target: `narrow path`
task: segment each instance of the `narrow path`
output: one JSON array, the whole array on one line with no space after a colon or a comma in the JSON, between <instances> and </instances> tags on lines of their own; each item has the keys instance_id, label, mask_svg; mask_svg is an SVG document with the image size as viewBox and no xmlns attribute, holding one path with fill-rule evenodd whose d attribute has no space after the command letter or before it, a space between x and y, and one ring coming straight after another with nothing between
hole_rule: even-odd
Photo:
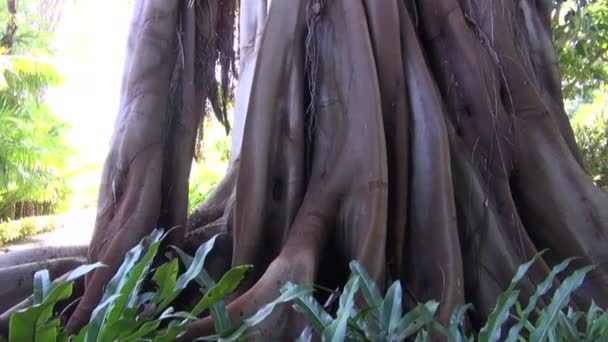
<instances>
[{"instance_id":1,"label":"narrow path","mask_svg":"<svg viewBox=\"0 0 608 342\"><path fill-rule=\"evenodd\" d=\"M2 247L2 252L6 252L36 248L47 246L70 246L85 245L89 243L92 235L96 211L95 207L89 209L79 210L71 212L65 214L65 224L51 232L40 234L19 242Z\"/></svg>"}]
</instances>

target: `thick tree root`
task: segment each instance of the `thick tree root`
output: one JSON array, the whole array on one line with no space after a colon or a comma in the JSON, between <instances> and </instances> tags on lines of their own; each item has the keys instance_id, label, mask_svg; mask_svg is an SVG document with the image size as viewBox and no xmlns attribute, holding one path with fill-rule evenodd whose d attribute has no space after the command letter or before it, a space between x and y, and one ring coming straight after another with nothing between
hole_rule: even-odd
<instances>
[{"instance_id":1,"label":"thick tree root","mask_svg":"<svg viewBox=\"0 0 608 342\"><path fill-rule=\"evenodd\" d=\"M36 262L46 261L51 259L75 257L82 258L86 258L87 254L88 246L60 246L54 247L33 248L25 250L13 251L0 256L0 269L17 265Z\"/></svg>"},{"instance_id":2,"label":"thick tree root","mask_svg":"<svg viewBox=\"0 0 608 342\"><path fill-rule=\"evenodd\" d=\"M404 70L410 98L410 106L412 114L412 134L411 193L412 201L409 210L410 225L402 252L406 261L406 274L401 280L410 290L412 305L432 299L440 299L441 305L438 315L439 322L447 325L454 308L464 302L463 269L457 226L449 151L447 135L440 98L427 67L409 16L401 3L400 15Z\"/></svg>"},{"instance_id":3,"label":"thick tree root","mask_svg":"<svg viewBox=\"0 0 608 342\"><path fill-rule=\"evenodd\" d=\"M556 263L567 257L581 257L576 265L598 265L571 303L584 308L591 300L608 306L608 196L596 188L584 172L564 109L550 33L548 1L372 0L242 0L241 5L241 80L237 95L231 166L227 176L206 202L190 218L187 231L176 229L170 241L194 251L199 243L218 233L222 238L208 265L216 278L232 265L252 264L255 272L227 308L234 320L247 316L279 295L281 286L288 281L336 287L345 284L350 259L359 260L380 286L399 279L406 288L405 305L436 298L442 302L436 319L446 324L455 306L467 302L475 304L474 327L484 321L518 266L545 248L551 249L530 270L520 285L523 302ZM111 266L88 277L85 294L66 330L74 333L87 321L105 285L129 248L158 224L166 228L185 224L186 182L201 98L218 89L216 80L203 85L217 51L202 53L200 42L212 39L212 26L199 25L230 13L232 3L212 1L195 15L173 2L153 0L138 2L127 59L121 110L101 189L96 229L89 253L92 261L100 260ZM299 335L303 319L286 305L255 330L267 340L281 340ZM190 326L183 340L213 333L213 321L204 317ZM183 64L175 68L175 27L181 34ZM193 62L200 55L211 58L201 65Z\"/></svg>"},{"instance_id":4,"label":"thick tree root","mask_svg":"<svg viewBox=\"0 0 608 342\"><path fill-rule=\"evenodd\" d=\"M317 30L319 45L317 87L319 101L314 113L316 117L313 158L306 192L290 229L274 231L263 225L264 216L249 216L247 220L238 221L239 215L258 213L250 208L254 202L244 201L247 206L239 207L241 190L260 185L251 180L252 172L243 172L243 165L249 165L248 149L252 147L251 153L265 150L272 146L270 141L262 142L269 135L259 135L253 125L246 126L237 191L234 258L236 263L251 263L258 268L270 257L274 259L253 287L229 304L228 309L233 318L246 317L280 294L280 288L287 281L306 283L318 282L320 274L336 274L335 270L324 269L321 259L326 242L335 246L334 258L338 258L346 268L349 259L359 259L378 283L383 285L385 273L385 233L387 190L387 175L381 110L377 87L377 77L372 58L370 41L359 38L368 36L367 28L363 23L364 10L361 4L347 1L336 1L327 5L327 15L336 25L331 27L321 23ZM287 62L271 62L280 55L275 54L266 60L263 51L290 51L289 47L272 49L264 44L285 44L298 35L283 31L275 38L274 25L283 25L282 20L292 23L302 22L304 0L297 3L275 2L271 6L258 64L260 75L270 76L263 71L266 62L270 66L283 65ZM280 89L281 80L265 81L266 88L254 88L247 119L273 130L278 129L271 121L257 118L271 111L261 105L274 106L269 100L275 98L272 89ZM275 320L256 328L256 332L271 340L293 337L303 325L291 310L281 310L277 315L285 325L278 328ZM192 324L184 340L211 332L212 322L208 319ZM338 67L350 64L362 81L350 83L350 68ZM271 254L274 248L259 249L264 242L273 242L280 252L277 256ZM344 32L360 32L349 39L335 40L340 36L348 37ZM257 203L262 208L273 208L272 202ZM274 191L271 201L280 200L282 195ZM343 282L344 278L330 279L336 284ZM255 164L264 159L253 155ZM244 196L257 193L254 191L245 191ZM265 239L264 234L270 234L271 240ZM362 178L358 170L365 170Z\"/></svg>"},{"instance_id":5,"label":"thick tree root","mask_svg":"<svg viewBox=\"0 0 608 342\"><path fill-rule=\"evenodd\" d=\"M403 209L408 207L410 166L409 162L411 142L407 133L412 126L410 121L412 120L407 95L405 76L403 65L404 56L401 49L397 48L401 45L401 19L399 11L400 2L396 0L380 1L365 0L364 3L378 77L386 141L388 176L390 186L388 191L387 232L387 264L389 268L390 274L393 279L403 279L405 270L406 257L403 251L405 247L408 222L407 210Z\"/></svg>"},{"instance_id":6,"label":"thick tree root","mask_svg":"<svg viewBox=\"0 0 608 342\"><path fill-rule=\"evenodd\" d=\"M304 123L314 120L314 143L306 142L304 150L312 149L312 169L306 173L306 194L298 212L313 209L338 229L323 238L326 248L350 252L331 256L341 261L349 257L378 261L383 257L365 257L369 249L350 240L354 237L370 242L377 229L358 229L354 213L368 213L383 197L339 195L336 206L335 194L354 193L339 186L351 176L342 167L349 165L355 150L362 151L361 140L370 146L379 142L360 133L358 142L347 137L357 130L350 124L359 117L355 108L344 104L350 97L331 94L345 82L349 87L349 95L363 94L372 101L375 90L355 91L357 84L378 84L389 180L386 233L390 242L385 261L394 278L400 278L407 286L409 303L436 298L443 303L437 319L446 324L454 307L466 300L476 304L475 323L481 323L490 312L499 293L507 287L516 268L546 246L558 250L537 262L520 284L524 301L559 259L571 256L583 256L582 262L604 265L604 235L608 220L597 208L604 206L605 195L591 186L579 164L570 128L564 120L561 96L549 77L541 82L525 82L526 64L508 39L488 41L489 23L455 0L434 0L416 5L417 20L425 34L417 33L411 21L411 11L400 1L377 4L363 1L363 13L359 4L342 5L338 0L324 5L321 10L308 15L308 34L314 33L315 69L307 73L314 116ZM251 313L263 303L253 303L251 299L278 296L276 282L288 281L293 269L288 266L297 260L286 259L281 241L290 240L297 230L292 226L274 223L277 207L268 197L276 194L277 184L284 179L277 170L301 160L278 159L270 146L283 146L278 121L286 110L289 115L301 115L285 109L282 96L266 97L292 87L294 67L284 60L298 51L285 36L276 33L283 17L293 26L297 21L287 14L278 15L281 4L271 5L258 57L243 141L241 169L249 172L239 175L236 187L237 200L235 228L234 264L251 263L266 270L257 283L229 306L232 314ZM349 67L349 58L343 55L340 68L326 68L324 50L338 56L349 45L326 39L324 30L365 41L369 36L374 59L363 63L377 67L365 74L366 67ZM572 179L572 194L585 188L579 197L591 201L588 212L563 209L581 207L558 193L544 193L520 184L531 171L530 182L546 181L545 191L557 188L557 183ZM602 304L605 272L600 266L572 304L584 305L594 296ZM341 33L345 12L368 22L369 28ZM508 36L512 18L498 12L494 28ZM189 336L210 332L211 322L207 319L193 325ZM528 114L535 107L553 115L540 124ZM401 76L390 75L385 67L400 59L404 65ZM381 283L386 268L373 263L368 267ZM558 245L558 236L580 242L568 250ZM595 235L567 225L568 221L587 227L597 226ZM312 275L316 283L328 282L322 266ZM546 157L557 157L541 169L531 166ZM543 89L547 92L521 91L517 84ZM288 65L284 72L270 73L271 66ZM339 79L343 69L351 70L348 80ZM321 181L316 177L315 166L323 165ZM557 211L572 215L572 219L548 214ZM339 234L346 221L352 235ZM401 55L383 46L402 46ZM408 126L411 131L409 141L401 139ZM292 210L279 205L278 216ZM317 205L310 209L307 200L313 196ZM548 60L552 56L537 54L534 58ZM430 66L426 61L423 45L431 58ZM562 174L552 171L562 162ZM556 228L540 230L538 223ZM375 163L367 159L366 171ZM359 227L375 227L369 221ZM269 268L264 267L280 251ZM265 51L280 51L269 57ZM400 28L396 41L394 27ZM294 333L285 326L285 335ZM525 198L534 192L533 201ZM345 250L336 247L346 242ZM530 14L538 21L539 13ZM556 201L545 201L543 195ZM373 119L368 116L368 129Z\"/></svg>"},{"instance_id":7,"label":"thick tree root","mask_svg":"<svg viewBox=\"0 0 608 342\"><path fill-rule=\"evenodd\" d=\"M77 267L86 263L86 258L80 258L68 257L28 263L0 269L0 282L2 286L0 289L0 312L3 312L30 295L33 291L33 285L34 275L37 271L45 269L49 271L51 280Z\"/></svg>"}]
</instances>

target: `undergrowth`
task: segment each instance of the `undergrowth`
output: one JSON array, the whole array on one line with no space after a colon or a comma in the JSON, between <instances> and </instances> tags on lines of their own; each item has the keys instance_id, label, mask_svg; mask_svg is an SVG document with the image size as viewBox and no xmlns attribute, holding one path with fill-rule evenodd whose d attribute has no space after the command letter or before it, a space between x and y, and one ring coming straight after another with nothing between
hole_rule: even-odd
<instances>
[{"instance_id":1,"label":"undergrowth","mask_svg":"<svg viewBox=\"0 0 608 342\"><path fill-rule=\"evenodd\" d=\"M34 279L34 305L13 314L10 321L9 341L173 341L185 330L189 323L208 313L213 317L217 334L199 339L209 341L231 341L256 339L255 326L268 317L276 306L286 303L306 316L310 324L301 334L297 341L311 341L314 336L320 336L322 341L400 341L409 338L415 341L430 341L432 334L446 335L448 341L604 341L608 335L608 313L594 304L584 312L568 306L572 293L581 286L591 266L578 269L564 279L557 288L552 288L556 276L564 271L573 259L568 259L556 266L525 305L520 302L517 285L540 254L518 269L509 287L500 296L484 327L476 335L465 329L466 313L473 308L469 304L455 309L448 327L442 326L433 319L439 303L434 301L423 303L406 312L402 306L402 285L397 280L383 295L360 264L355 261L350 263L351 277L342 290L332 295L325 306L318 302L313 295L314 286L285 283L277 298L263 307L253 316L238 322L230 321L223 299L236 289L251 267L246 265L233 268L216 283L204 269L205 259L213 247L215 238L200 246L193 258L174 246L179 257L154 268L152 263L166 234L160 230L156 230L128 252L122 265L107 287L100 303L94 311L88 324L75 336L66 336L61 328L65 318L55 307L71 297L75 279L103 265L99 264L83 266L73 271L65 282L52 284L47 271L36 272ZM178 311L171 305L193 280L204 295L190 311ZM539 299L548 294L552 300L545 306L541 305ZM185 271L179 275L179 261L183 263ZM360 294L363 299L361 306L354 298ZM146 286L150 281L155 285L151 288Z\"/></svg>"},{"instance_id":2,"label":"undergrowth","mask_svg":"<svg viewBox=\"0 0 608 342\"><path fill-rule=\"evenodd\" d=\"M30 217L17 220L12 220L4 222L0 222L0 248L10 243L26 239L42 233L51 232L63 224L62 220L58 219L57 216L42 216L38 217Z\"/></svg>"}]
</instances>

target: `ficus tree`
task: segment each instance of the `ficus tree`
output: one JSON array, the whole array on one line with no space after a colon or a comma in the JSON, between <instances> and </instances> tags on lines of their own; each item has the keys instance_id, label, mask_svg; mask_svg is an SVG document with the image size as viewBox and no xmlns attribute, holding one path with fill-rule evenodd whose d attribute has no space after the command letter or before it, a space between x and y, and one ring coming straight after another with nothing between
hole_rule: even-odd
<instances>
[{"instance_id":1,"label":"ficus tree","mask_svg":"<svg viewBox=\"0 0 608 342\"><path fill-rule=\"evenodd\" d=\"M228 304L228 313L235 319L246 317L277 296L284 282L311 283L333 288L345 284L350 259L357 259L380 286L396 279L402 280L406 307L432 299L440 301L437 320L446 323L455 307L468 301L477 308L470 318L474 328L482 323L519 266L542 250L549 249L521 281L521 294L528 297L556 264L567 257L579 257L571 266L597 265L572 301L574 306L607 305L608 199L585 172L564 107L561 78L551 31L552 0L427 0L421 1L375 0L198 0L190 1L136 0L122 84L121 103L101 182L95 231L88 250L88 261L107 264L86 277L83 294L65 327L72 334L85 325L126 252L156 227L172 228L168 243L190 249L214 234L220 234L208 266L212 274L220 274L233 265L252 264L255 270L241 290ZM232 78L237 72L230 166L225 177L201 206L188 216L188 177L204 104L208 99L227 128L226 104ZM297 336L303 328L301 316L286 305L257 330L270 340ZM213 321L203 316L189 327L183 341L213 333ZM238 70L234 51L235 23L238 27Z\"/></svg>"}]
</instances>

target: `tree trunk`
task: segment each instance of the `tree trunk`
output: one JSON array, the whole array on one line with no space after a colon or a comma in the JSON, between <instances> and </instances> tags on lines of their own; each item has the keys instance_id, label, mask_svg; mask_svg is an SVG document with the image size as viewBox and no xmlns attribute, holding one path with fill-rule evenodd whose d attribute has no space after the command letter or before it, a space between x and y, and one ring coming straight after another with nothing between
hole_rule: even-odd
<instances>
[{"instance_id":1,"label":"tree trunk","mask_svg":"<svg viewBox=\"0 0 608 342\"><path fill-rule=\"evenodd\" d=\"M101 186L98 216L89 252L91 260L110 265L87 278L85 293L66 329L73 333L83 326L100 298L102 290L128 250L155 227L187 226L174 231L170 243L194 247L217 232L232 248L223 245L209 263L218 275L232 265L253 264L255 271L240 294L227 307L233 319L250 314L275 297L286 280L335 287L346 283L350 259L358 259L382 288L394 279L403 281L407 307L433 298L442 302L436 319L446 325L455 306L470 301L477 309L471 320L478 328L490 312L499 293L507 287L517 267L545 248L550 250L522 279L521 291L524 301L555 264L568 257L580 257L574 267L592 263L597 266L575 297L573 305L587 306L592 299L601 306L608 306L608 198L585 174L565 111L548 18L550 9L546 1L372 0L240 0L240 82L237 86L230 170L207 201L186 222L187 180L204 99L210 98L219 112L215 63L229 73L225 40L233 30L234 2L206 0L185 1L141 0L136 5L122 90L123 98ZM299 335L303 326L302 318L286 305L257 328L266 340L282 340ZM190 325L183 341L213 333L213 323L208 316Z\"/></svg>"}]
</instances>

